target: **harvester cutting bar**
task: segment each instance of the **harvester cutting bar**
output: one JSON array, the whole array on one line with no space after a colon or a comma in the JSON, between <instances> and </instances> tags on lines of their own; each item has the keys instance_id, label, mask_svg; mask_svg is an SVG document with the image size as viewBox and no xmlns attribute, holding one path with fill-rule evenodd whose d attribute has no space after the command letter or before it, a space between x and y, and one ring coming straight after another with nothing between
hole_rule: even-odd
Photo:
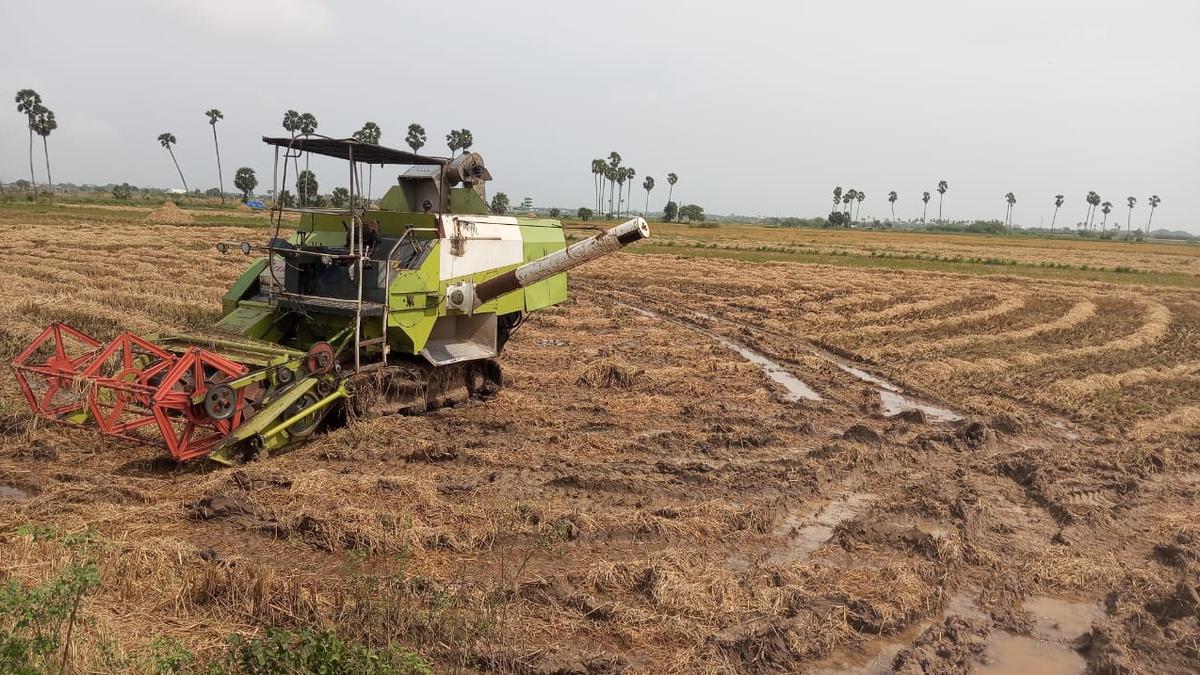
<instances>
[{"instance_id":1,"label":"harvester cutting bar","mask_svg":"<svg viewBox=\"0 0 1200 675\"><path fill-rule=\"evenodd\" d=\"M164 446L180 462L205 455L243 421L246 391L237 389L233 413L221 420L209 416L204 406L193 403L217 384L246 375L248 367L202 348L191 347L179 352L170 351L151 341L129 333L122 333L107 345L63 323L53 323L10 363L22 392L36 416L71 426L94 428L106 436Z\"/></svg>"}]
</instances>

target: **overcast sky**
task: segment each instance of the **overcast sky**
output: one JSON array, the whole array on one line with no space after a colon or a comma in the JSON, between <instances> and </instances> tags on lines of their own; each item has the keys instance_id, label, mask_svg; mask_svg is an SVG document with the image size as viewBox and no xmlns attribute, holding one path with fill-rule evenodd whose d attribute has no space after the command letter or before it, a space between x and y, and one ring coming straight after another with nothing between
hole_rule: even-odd
<instances>
[{"instance_id":1,"label":"overcast sky","mask_svg":"<svg viewBox=\"0 0 1200 675\"><path fill-rule=\"evenodd\" d=\"M898 190L897 217L920 215L920 192L948 180L947 218L1003 218L1005 192L1016 193L1015 222L1033 225L1049 221L1054 193L1068 196L1058 223L1080 221L1087 190L1097 190L1124 217L1126 196L1138 197L1137 226L1150 193L1163 197L1154 225L1200 231L1193 202L1200 179L1200 6L1195 0L1127 2L1050 0L991 2L852 1L524 2L378 2L319 0L113 0L86 2L0 0L0 86L10 104L0 119L0 180L28 178L27 131L11 100L17 88L34 87L55 112L61 127L49 138L53 175L59 181L178 186L178 176L155 136L168 129L178 137L177 155L191 187L216 186L211 131L202 112L215 106L226 114L218 129L228 190L236 167L251 166L269 183L272 155L258 138L281 133L286 108L315 113L321 133L346 137L369 119L383 127L383 144L401 147L408 123L421 122L431 135L429 150L444 154L447 129L469 127L495 178L491 188L544 205L580 206L592 203L590 160L616 149L637 172L634 205L643 204L642 176L656 177L652 209L666 202L665 173L677 172L676 198L715 213L816 216L827 213L834 185L865 191L863 217L888 215L887 191ZM324 164L315 167L323 192L341 183L341 171ZM376 175L376 193L394 177Z\"/></svg>"}]
</instances>

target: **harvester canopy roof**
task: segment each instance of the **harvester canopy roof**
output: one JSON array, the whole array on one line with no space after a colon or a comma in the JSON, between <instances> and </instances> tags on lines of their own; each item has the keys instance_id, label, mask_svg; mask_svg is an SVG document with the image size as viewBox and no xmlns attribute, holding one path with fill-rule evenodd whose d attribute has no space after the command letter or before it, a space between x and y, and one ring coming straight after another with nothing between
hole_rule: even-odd
<instances>
[{"instance_id":1,"label":"harvester canopy roof","mask_svg":"<svg viewBox=\"0 0 1200 675\"><path fill-rule=\"evenodd\" d=\"M410 152L361 142L351 138L341 139L313 136L302 136L298 137L263 137L263 141L267 144L315 154L373 164L436 165L445 165L452 160L443 158L420 155Z\"/></svg>"}]
</instances>

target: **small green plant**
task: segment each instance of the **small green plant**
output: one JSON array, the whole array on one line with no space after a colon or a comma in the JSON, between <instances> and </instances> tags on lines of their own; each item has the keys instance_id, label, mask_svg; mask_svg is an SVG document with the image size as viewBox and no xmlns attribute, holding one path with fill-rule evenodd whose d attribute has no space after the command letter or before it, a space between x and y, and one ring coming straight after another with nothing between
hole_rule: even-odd
<instances>
[{"instance_id":1,"label":"small green plant","mask_svg":"<svg viewBox=\"0 0 1200 675\"><path fill-rule=\"evenodd\" d=\"M222 661L209 667L208 672L242 675L272 675L278 673L319 673L323 675L356 675L362 673L371 673L381 675L425 675L433 672L425 660L412 653L393 649L378 650L344 640L332 631L313 632L270 629L263 638L246 639L236 636L230 638L229 649Z\"/></svg>"},{"instance_id":2,"label":"small green plant","mask_svg":"<svg viewBox=\"0 0 1200 675\"><path fill-rule=\"evenodd\" d=\"M95 564L90 564L68 566L58 579L44 586L27 587L14 580L0 588L0 672L25 675L63 670L67 661L80 606L84 598L99 585L99 574Z\"/></svg>"},{"instance_id":3,"label":"small green plant","mask_svg":"<svg viewBox=\"0 0 1200 675\"><path fill-rule=\"evenodd\" d=\"M192 672L196 663L194 655L178 640L172 637L158 637L150 645L150 656L153 672L157 675L172 673L185 673Z\"/></svg>"}]
</instances>

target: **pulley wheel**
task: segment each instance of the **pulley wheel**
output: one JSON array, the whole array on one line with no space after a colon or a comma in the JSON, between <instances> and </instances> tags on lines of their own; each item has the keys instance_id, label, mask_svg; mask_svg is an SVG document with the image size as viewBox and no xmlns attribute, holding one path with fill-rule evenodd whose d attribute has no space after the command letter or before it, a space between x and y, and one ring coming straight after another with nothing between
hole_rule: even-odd
<instances>
[{"instance_id":1,"label":"pulley wheel","mask_svg":"<svg viewBox=\"0 0 1200 675\"><path fill-rule=\"evenodd\" d=\"M226 420L233 416L236 409L237 392L230 386L223 384L218 384L208 391L204 401L204 409L208 416L215 420Z\"/></svg>"},{"instance_id":2,"label":"pulley wheel","mask_svg":"<svg viewBox=\"0 0 1200 675\"><path fill-rule=\"evenodd\" d=\"M337 378L334 376L320 378L315 386L318 395L322 397L327 396L335 390L337 383Z\"/></svg>"},{"instance_id":3,"label":"pulley wheel","mask_svg":"<svg viewBox=\"0 0 1200 675\"><path fill-rule=\"evenodd\" d=\"M278 385L285 386L291 383L295 377L295 373L290 369L285 366L280 366L275 369L275 375Z\"/></svg>"},{"instance_id":4,"label":"pulley wheel","mask_svg":"<svg viewBox=\"0 0 1200 675\"><path fill-rule=\"evenodd\" d=\"M287 429L289 435L293 438L307 436L313 432L322 418L322 411L318 410L292 424ZM305 393L285 411L285 416L289 418L315 403L320 399L311 391Z\"/></svg>"},{"instance_id":5,"label":"pulley wheel","mask_svg":"<svg viewBox=\"0 0 1200 675\"><path fill-rule=\"evenodd\" d=\"M326 373L333 367L335 360L333 347L326 342L317 342L311 346L308 352L304 358L304 366L311 374L318 375Z\"/></svg>"}]
</instances>

